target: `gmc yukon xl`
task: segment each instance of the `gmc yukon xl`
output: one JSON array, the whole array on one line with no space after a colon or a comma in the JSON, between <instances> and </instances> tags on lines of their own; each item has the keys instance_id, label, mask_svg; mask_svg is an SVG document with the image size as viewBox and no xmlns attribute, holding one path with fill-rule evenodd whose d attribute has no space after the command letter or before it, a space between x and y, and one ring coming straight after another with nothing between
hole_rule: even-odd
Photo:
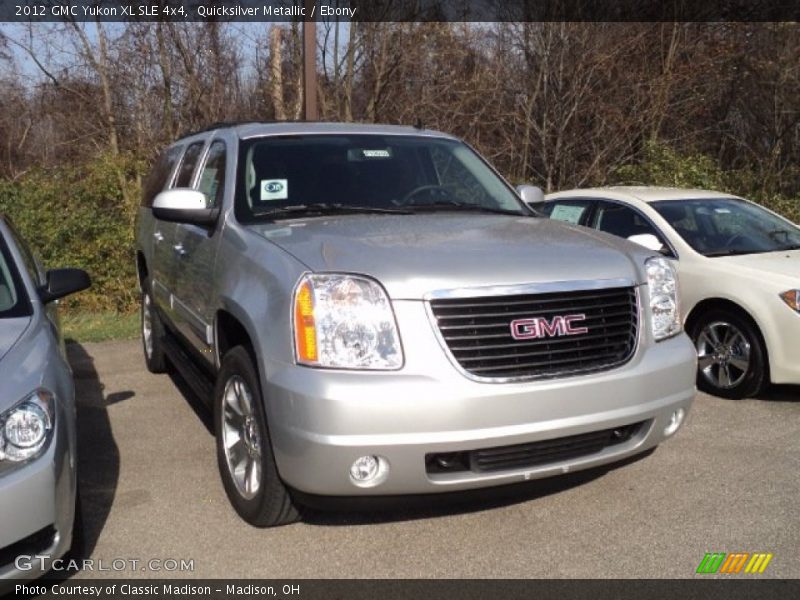
<instances>
[{"instance_id":1,"label":"gmc yukon xl","mask_svg":"<svg viewBox=\"0 0 800 600\"><path fill-rule=\"evenodd\" d=\"M411 127L310 123L250 124L217 127L181 138L163 152L146 183L137 221L137 263L142 295L142 335L146 365L154 373L173 365L213 408L219 468L226 492L238 515L257 527L287 523L299 518L298 497L386 495L433 493L507 484L605 465L653 448L680 428L694 398L695 350L682 330L675 271L667 257L603 233L538 217L524 204L535 188L514 189L469 146L450 135Z\"/></svg>"}]
</instances>

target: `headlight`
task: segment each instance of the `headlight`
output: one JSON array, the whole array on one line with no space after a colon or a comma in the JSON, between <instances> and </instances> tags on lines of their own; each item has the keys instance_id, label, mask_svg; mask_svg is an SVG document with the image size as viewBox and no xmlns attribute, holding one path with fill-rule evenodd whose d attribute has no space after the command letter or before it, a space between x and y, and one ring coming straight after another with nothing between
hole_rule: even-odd
<instances>
[{"instance_id":1,"label":"headlight","mask_svg":"<svg viewBox=\"0 0 800 600\"><path fill-rule=\"evenodd\" d=\"M800 312L800 290L789 290L780 294L781 299L791 308L796 312Z\"/></svg>"},{"instance_id":2,"label":"headlight","mask_svg":"<svg viewBox=\"0 0 800 600\"><path fill-rule=\"evenodd\" d=\"M9 410L0 415L0 461L15 462L26 461L39 455L45 450L50 440L54 422L54 396L47 390L39 389L28 396Z\"/></svg>"},{"instance_id":3,"label":"headlight","mask_svg":"<svg viewBox=\"0 0 800 600\"><path fill-rule=\"evenodd\" d=\"M397 369L402 366L403 358L397 327L389 299L381 286L375 281L362 276L341 274L306 274L299 280L295 293L293 310L294 316L295 354L298 363L317 367L364 369Z\"/></svg>"},{"instance_id":4,"label":"headlight","mask_svg":"<svg viewBox=\"0 0 800 600\"><path fill-rule=\"evenodd\" d=\"M649 291L652 331L655 340L659 341L675 335L682 330L679 306L677 278L676 272L668 259L656 257L647 260L645 264Z\"/></svg>"}]
</instances>

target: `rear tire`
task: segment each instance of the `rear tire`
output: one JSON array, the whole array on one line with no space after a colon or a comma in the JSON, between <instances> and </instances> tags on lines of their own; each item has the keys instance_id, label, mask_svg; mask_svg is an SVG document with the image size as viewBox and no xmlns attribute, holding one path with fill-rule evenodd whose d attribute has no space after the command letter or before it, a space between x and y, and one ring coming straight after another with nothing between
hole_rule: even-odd
<instances>
[{"instance_id":1,"label":"rear tire","mask_svg":"<svg viewBox=\"0 0 800 600\"><path fill-rule=\"evenodd\" d=\"M145 280L142 285L140 321L144 355L147 368L150 372L158 374L166 372L167 367L163 341L164 333L164 327L153 303L149 283Z\"/></svg>"},{"instance_id":2,"label":"rear tire","mask_svg":"<svg viewBox=\"0 0 800 600\"><path fill-rule=\"evenodd\" d=\"M246 521L255 527L270 527L288 524L299 520L300 512L278 473L267 426L258 376L250 354L244 346L237 346L224 355L217 379L214 395L214 416L218 464L225 491L236 512Z\"/></svg>"},{"instance_id":3,"label":"rear tire","mask_svg":"<svg viewBox=\"0 0 800 600\"><path fill-rule=\"evenodd\" d=\"M717 309L702 314L694 323L689 333L695 345L698 355L697 387L710 394L729 399L739 399L756 396L762 392L769 383L767 354L758 329L749 319L734 311L722 309Z\"/></svg>"}]
</instances>

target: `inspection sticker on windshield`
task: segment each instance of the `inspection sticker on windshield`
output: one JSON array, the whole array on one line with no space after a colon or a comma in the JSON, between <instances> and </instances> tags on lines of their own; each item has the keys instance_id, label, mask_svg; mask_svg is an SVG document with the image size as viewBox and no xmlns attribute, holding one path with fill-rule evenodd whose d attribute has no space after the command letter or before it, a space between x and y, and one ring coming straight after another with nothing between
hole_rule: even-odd
<instances>
[{"instance_id":1,"label":"inspection sticker on windshield","mask_svg":"<svg viewBox=\"0 0 800 600\"><path fill-rule=\"evenodd\" d=\"M349 148L347 154L348 161L355 162L370 160L383 160L392 158L392 153L391 148L387 148L383 149L379 148L366 149L362 148Z\"/></svg>"},{"instance_id":2,"label":"inspection sticker on windshield","mask_svg":"<svg viewBox=\"0 0 800 600\"><path fill-rule=\"evenodd\" d=\"M260 189L260 199L263 201L288 199L288 179L269 179L267 180L261 180Z\"/></svg>"},{"instance_id":3,"label":"inspection sticker on windshield","mask_svg":"<svg viewBox=\"0 0 800 600\"><path fill-rule=\"evenodd\" d=\"M363 156L366 158L390 158L391 154L389 150L380 150L376 149L370 150L365 149L363 152Z\"/></svg>"}]
</instances>

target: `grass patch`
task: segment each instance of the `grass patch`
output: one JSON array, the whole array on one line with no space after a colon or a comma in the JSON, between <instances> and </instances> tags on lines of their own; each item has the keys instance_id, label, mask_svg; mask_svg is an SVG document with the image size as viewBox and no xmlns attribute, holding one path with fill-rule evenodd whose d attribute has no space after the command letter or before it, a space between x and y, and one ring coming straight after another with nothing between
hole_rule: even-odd
<instances>
[{"instance_id":1,"label":"grass patch","mask_svg":"<svg viewBox=\"0 0 800 600\"><path fill-rule=\"evenodd\" d=\"M139 334L139 313L128 314L112 312L79 312L66 312L61 315L62 332L67 343L76 342L97 342L113 340L124 340L137 338Z\"/></svg>"}]
</instances>

